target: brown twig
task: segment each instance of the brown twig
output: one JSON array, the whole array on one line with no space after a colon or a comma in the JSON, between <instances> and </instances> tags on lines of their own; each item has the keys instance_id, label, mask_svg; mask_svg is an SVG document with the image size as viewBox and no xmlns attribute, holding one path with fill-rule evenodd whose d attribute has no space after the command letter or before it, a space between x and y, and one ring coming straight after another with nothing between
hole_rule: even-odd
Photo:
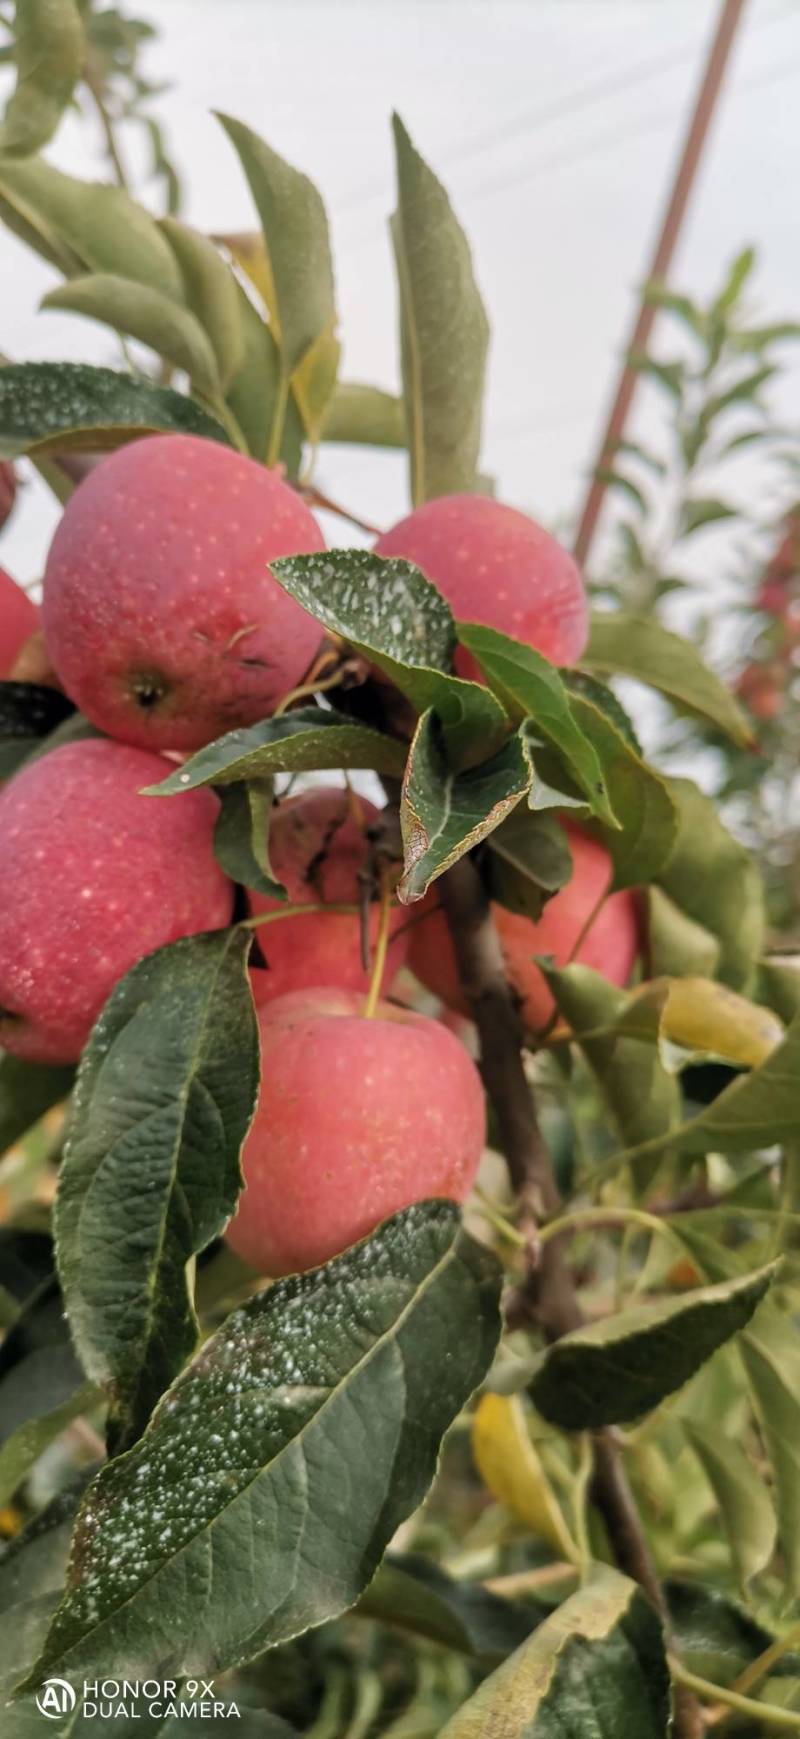
<instances>
[{"instance_id":1,"label":"brown twig","mask_svg":"<svg viewBox=\"0 0 800 1739\"><path fill-rule=\"evenodd\" d=\"M520 1221L527 1240L528 1270L506 1313L515 1327L536 1322L551 1341L581 1326L584 1319L560 1239L539 1243L539 1220L558 1214L560 1199L549 1155L539 1127L533 1094L522 1061L522 1031L517 1007L506 978L501 950L491 915L490 904L473 859L464 856L439 881L440 900L450 930L461 979L480 1038L481 1068L486 1090L493 1107L512 1183L520 1205ZM666 1602L613 1432L606 1429L592 1434L593 1466L591 1497L604 1522L612 1554L620 1569L639 1583L669 1630ZM677 1686L675 1696L675 1739L700 1739L703 1721L696 1699Z\"/></svg>"},{"instance_id":2,"label":"brown twig","mask_svg":"<svg viewBox=\"0 0 800 1739\"><path fill-rule=\"evenodd\" d=\"M311 505L330 512L341 518L372 536L377 537L381 535L381 529L336 502L311 484L299 482L292 486Z\"/></svg>"}]
</instances>

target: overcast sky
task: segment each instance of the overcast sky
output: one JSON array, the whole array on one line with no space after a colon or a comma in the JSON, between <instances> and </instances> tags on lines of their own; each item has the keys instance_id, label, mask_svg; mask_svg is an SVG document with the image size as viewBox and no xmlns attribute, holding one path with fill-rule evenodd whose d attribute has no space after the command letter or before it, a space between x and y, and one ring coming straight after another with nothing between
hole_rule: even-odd
<instances>
[{"instance_id":1,"label":"overcast sky","mask_svg":"<svg viewBox=\"0 0 800 1739\"><path fill-rule=\"evenodd\" d=\"M157 0L137 0L136 10L160 26L148 69L174 86L160 107L185 178L187 219L208 229L253 227L249 196L230 146L209 111L220 107L244 119L319 183L332 217L347 377L397 386L394 290L386 218L393 202L388 113L397 106L419 146L448 185L471 240L494 331L484 464L498 478L498 493L554 525L574 512L614 369L718 6L710 0ZM800 5L797 0L750 0L675 268L681 286L704 297L713 289L723 264L745 242L759 248L758 300L765 314L800 317L800 230L796 208L800 150ZM73 317L35 310L53 274L5 232L0 232L2 282L0 347L17 358L113 359L109 334ZM397 456L348 451L326 455L319 482L382 525L406 508L404 465ZM27 585L39 574L55 512L36 484L0 541L0 559ZM60 166L89 177L100 170L93 128L70 117L49 153ZM796 369L782 386L782 414L796 419ZM644 399L639 420L656 416Z\"/></svg>"}]
</instances>

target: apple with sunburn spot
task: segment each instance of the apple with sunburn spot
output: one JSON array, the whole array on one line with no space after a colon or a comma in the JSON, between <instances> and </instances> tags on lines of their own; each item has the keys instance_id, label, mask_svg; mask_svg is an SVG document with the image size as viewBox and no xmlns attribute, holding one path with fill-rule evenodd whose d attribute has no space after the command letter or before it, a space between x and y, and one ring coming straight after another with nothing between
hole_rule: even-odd
<instances>
[{"instance_id":1,"label":"apple with sunburn spot","mask_svg":"<svg viewBox=\"0 0 800 1739\"><path fill-rule=\"evenodd\" d=\"M187 793L179 803L158 803L141 794L143 787L163 779L168 764L155 754L104 740L88 740L62 745L22 769L0 794L0 1046L31 1061L64 1063L77 1060L95 1020L116 982L144 955L183 936L226 926L232 917L233 889L214 858L212 838L219 800L207 789Z\"/></svg>"},{"instance_id":2,"label":"apple with sunburn spot","mask_svg":"<svg viewBox=\"0 0 800 1739\"><path fill-rule=\"evenodd\" d=\"M261 1273L275 1277L322 1264L373 1230L380 1221L414 1202L433 1196L464 1201L473 1183L485 1141L485 1105L480 1076L462 1044L438 1022L389 1003L379 1003L374 1018L365 1018L363 998L324 986L279 998L258 1010L263 1072L258 1107L243 1149L244 1191L225 1235L234 1251Z\"/></svg>"},{"instance_id":3,"label":"apple with sunburn spot","mask_svg":"<svg viewBox=\"0 0 800 1739\"><path fill-rule=\"evenodd\" d=\"M39 625L39 613L35 604L4 569L0 567L0 679L5 680L9 678L21 649Z\"/></svg>"},{"instance_id":4,"label":"apple with sunburn spot","mask_svg":"<svg viewBox=\"0 0 800 1739\"><path fill-rule=\"evenodd\" d=\"M448 601L457 620L490 626L536 649L556 665L572 665L580 659L589 638L587 601L579 570L567 550L549 533L523 513L484 495L441 496L420 506L377 540L374 551L383 557L402 557L417 565ZM483 681L478 665L466 648L458 647L454 661L456 673L471 680Z\"/></svg>"},{"instance_id":5,"label":"apple with sunburn spot","mask_svg":"<svg viewBox=\"0 0 800 1739\"><path fill-rule=\"evenodd\" d=\"M366 831L381 815L375 805L341 787L319 786L286 800L274 810L270 826L270 860L273 873L286 887L290 904L359 904L363 896L363 878L368 866L369 846ZM323 984L366 993L370 979L362 959L360 913L321 912L284 918L259 930L260 947L269 969L254 968L251 981L258 1004L301 988ZM407 940L405 931L390 941L383 984L387 989L405 959ZM247 896L253 915L282 910L283 902L253 891ZM378 904L370 904L368 938L371 953L376 945L380 916ZM392 917L392 930L405 926L405 914L399 912Z\"/></svg>"},{"instance_id":6,"label":"apple with sunburn spot","mask_svg":"<svg viewBox=\"0 0 800 1739\"><path fill-rule=\"evenodd\" d=\"M267 564L276 557L324 549L322 533L304 501L273 471L219 443L187 435L156 435L129 444L96 465L70 497L50 549L43 583L43 619L48 653L66 693L96 726L118 739L150 749L194 750L232 728L263 719L307 674L321 641L321 627L274 579Z\"/></svg>"},{"instance_id":7,"label":"apple with sunburn spot","mask_svg":"<svg viewBox=\"0 0 800 1739\"><path fill-rule=\"evenodd\" d=\"M575 961L592 967L616 985L623 986L629 978L638 952L640 923L637 895L634 890L623 890L606 896L612 880L613 866L606 847L574 823L566 820L563 824L574 864L570 880L548 901L536 922L493 901L491 910L501 946L507 977L518 999L525 1029L536 1034L550 1021L555 1009L554 1000L534 956L551 955L559 967ZM469 1011L461 988L452 941L434 884L417 909L421 918L409 928L408 964L419 980L447 1006L466 1015Z\"/></svg>"}]
</instances>

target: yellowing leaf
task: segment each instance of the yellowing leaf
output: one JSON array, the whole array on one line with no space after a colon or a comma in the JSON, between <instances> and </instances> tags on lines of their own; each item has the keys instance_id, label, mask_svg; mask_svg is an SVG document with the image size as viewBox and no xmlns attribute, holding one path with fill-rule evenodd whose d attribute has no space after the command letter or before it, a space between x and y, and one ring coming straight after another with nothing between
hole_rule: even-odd
<instances>
[{"instance_id":1,"label":"yellowing leaf","mask_svg":"<svg viewBox=\"0 0 800 1739\"><path fill-rule=\"evenodd\" d=\"M731 1063L751 1067L760 1066L785 1037L783 1023L771 1010L758 1006L722 984L699 976L672 980L662 1014L661 1027L665 1037L687 1049L707 1051Z\"/></svg>"},{"instance_id":2,"label":"yellowing leaf","mask_svg":"<svg viewBox=\"0 0 800 1739\"><path fill-rule=\"evenodd\" d=\"M534 1536L543 1540L561 1556L572 1562L577 1561L578 1553L528 1431L520 1397L488 1393L480 1401L473 1424L472 1449L477 1469L492 1495L522 1521Z\"/></svg>"}]
</instances>

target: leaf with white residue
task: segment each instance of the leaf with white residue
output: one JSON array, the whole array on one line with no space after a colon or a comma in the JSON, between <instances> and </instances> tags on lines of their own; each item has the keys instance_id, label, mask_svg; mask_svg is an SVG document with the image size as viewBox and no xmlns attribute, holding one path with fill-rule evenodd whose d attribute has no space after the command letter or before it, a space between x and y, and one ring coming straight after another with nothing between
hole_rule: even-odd
<instances>
[{"instance_id":1,"label":"leaf with white residue","mask_svg":"<svg viewBox=\"0 0 800 1739\"><path fill-rule=\"evenodd\" d=\"M430 710L421 717L409 753L401 794L400 819L403 837L405 869L397 892L405 904L422 898L430 882L491 833L524 797L531 784L531 766L519 734L512 738L493 758L459 775L448 769L439 722Z\"/></svg>"},{"instance_id":2,"label":"leaf with white residue","mask_svg":"<svg viewBox=\"0 0 800 1739\"><path fill-rule=\"evenodd\" d=\"M494 1257L463 1232L455 1204L429 1200L389 1219L374 1235L322 1268L281 1281L231 1315L161 1401L143 1438L129 1453L104 1467L88 1490L77 1524L65 1596L24 1690L51 1673L219 1673L342 1613L363 1593L398 1525L419 1506L433 1477L442 1436L484 1375L499 1337L500 1269Z\"/></svg>"}]
</instances>

